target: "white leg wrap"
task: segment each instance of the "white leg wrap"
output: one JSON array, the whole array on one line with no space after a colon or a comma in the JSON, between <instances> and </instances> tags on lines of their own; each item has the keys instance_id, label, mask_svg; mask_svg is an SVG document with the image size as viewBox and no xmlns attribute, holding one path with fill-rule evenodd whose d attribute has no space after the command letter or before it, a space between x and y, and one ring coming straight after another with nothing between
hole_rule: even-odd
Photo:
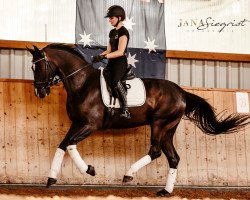
<instances>
[{"instance_id":1,"label":"white leg wrap","mask_svg":"<svg viewBox=\"0 0 250 200\"><path fill-rule=\"evenodd\" d=\"M126 175L129 176L133 176L133 173L137 172L137 171L148 164L152 161L151 157L148 155L147 155L143 157L131 166L129 170Z\"/></svg>"},{"instance_id":2,"label":"white leg wrap","mask_svg":"<svg viewBox=\"0 0 250 200\"><path fill-rule=\"evenodd\" d=\"M86 163L84 162L76 148L76 145L69 145L67 148L69 154L71 158L77 167L80 171L81 173L85 173L87 171L88 167Z\"/></svg>"},{"instance_id":3,"label":"white leg wrap","mask_svg":"<svg viewBox=\"0 0 250 200\"><path fill-rule=\"evenodd\" d=\"M56 179L61 167L61 166L65 152L65 151L59 148L57 148L56 152L53 159L51 167L49 174L50 179L51 178L55 178Z\"/></svg>"},{"instance_id":4,"label":"white leg wrap","mask_svg":"<svg viewBox=\"0 0 250 200\"><path fill-rule=\"evenodd\" d=\"M175 181L176 183L177 169L170 168L169 171L166 185L165 190L169 192L170 193L172 193L174 186Z\"/></svg>"}]
</instances>

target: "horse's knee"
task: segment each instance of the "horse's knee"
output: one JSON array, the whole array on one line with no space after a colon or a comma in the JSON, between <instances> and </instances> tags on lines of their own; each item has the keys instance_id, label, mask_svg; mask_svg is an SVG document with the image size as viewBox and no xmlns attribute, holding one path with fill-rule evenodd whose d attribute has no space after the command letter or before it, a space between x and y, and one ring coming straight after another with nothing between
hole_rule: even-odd
<instances>
[{"instance_id":1,"label":"horse's knee","mask_svg":"<svg viewBox=\"0 0 250 200\"><path fill-rule=\"evenodd\" d=\"M161 156L161 152L160 148L159 148L156 146L151 146L150 150L148 154L151 158L151 160L153 160Z\"/></svg>"},{"instance_id":2,"label":"horse's knee","mask_svg":"<svg viewBox=\"0 0 250 200\"><path fill-rule=\"evenodd\" d=\"M60 144L58 148L59 148L65 151L67 150L67 146L63 144Z\"/></svg>"},{"instance_id":3,"label":"horse's knee","mask_svg":"<svg viewBox=\"0 0 250 200\"><path fill-rule=\"evenodd\" d=\"M155 152L149 153L149 155L151 158L153 160L161 156L161 151L159 151Z\"/></svg>"},{"instance_id":4,"label":"horse's knee","mask_svg":"<svg viewBox=\"0 0 250 200\"><path fill-rule=\"evenodd\" d=\"M76 145L78 143L74 142L66 141L65 140L60 143L59 148L65 151L66 151L68 146L72 145Z\"/></svg>"}]
</instances>

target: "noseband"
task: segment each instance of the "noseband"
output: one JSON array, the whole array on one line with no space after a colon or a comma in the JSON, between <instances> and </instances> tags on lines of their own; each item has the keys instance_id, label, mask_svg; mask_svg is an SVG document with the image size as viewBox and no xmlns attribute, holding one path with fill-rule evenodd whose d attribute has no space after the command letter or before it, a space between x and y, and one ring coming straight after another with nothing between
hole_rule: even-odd
<instances>
[{"instance_id":1,"label":"noseband","mask_svg":"<svg viewBox=\"0 0 250 200\"><path fill-rule=\"evenodd\" d=\"M87 64L85 65L81 68L75 71L68 75L67 76L63 74L64 77L63 78L57 77L59 78L55 78L55 73L54 75L53 70L51 66L50 62L47 58L44 52L43 51L43 55L44 57L33 62L32 63L32 67L31 67L35 78L35 67L34 69L35 64L41 61L45 61L45 68L46 80L37 82L39 81L34 80L34 85L36 88L45 89L46 89L56 84L57 84L62 81L65 80L74 75L86 67L91 65L92 64ZM52 76L49 77L49 70L52 71Z\"/></svg>"}]
</instances>

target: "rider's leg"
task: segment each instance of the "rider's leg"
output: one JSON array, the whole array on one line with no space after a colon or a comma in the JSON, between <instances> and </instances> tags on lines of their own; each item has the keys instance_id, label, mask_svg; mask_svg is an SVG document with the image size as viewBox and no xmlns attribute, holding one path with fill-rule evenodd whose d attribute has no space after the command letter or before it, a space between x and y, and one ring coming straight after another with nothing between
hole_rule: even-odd
<instances>
[{"instance_id":1,"label":"rider's leg","mask_svg":"<svg viewBox=\"0 0 250 200\"><path fill-rule=\"evenodd\" d=\"M131 118L128 108L127 101L127 92L122 83L120 82L122 81L118 81L117 86L116 85L115 90L118 94L122 109L122 112L120 116L125 118L129 118L127 119Z\"/></svg>"},{"instance_id":2,"label":"rider's leg","mask_svg":"<svg viewBox=\"0 0 250 200\"><path fill-rule=\"evenodd\" d=\"M127 92L123 85L121 81L125 74L127 69L127 63L125 62L112 62L114 61L110 62L109 61L108 68L110 70L111 76L111 84L113 89L116 93L119 99L122 109L123 113L122 111L121 117L130 118L130 113L128 112L127 99L126 94L127 96Z\"/></svg>"}]
</instances>

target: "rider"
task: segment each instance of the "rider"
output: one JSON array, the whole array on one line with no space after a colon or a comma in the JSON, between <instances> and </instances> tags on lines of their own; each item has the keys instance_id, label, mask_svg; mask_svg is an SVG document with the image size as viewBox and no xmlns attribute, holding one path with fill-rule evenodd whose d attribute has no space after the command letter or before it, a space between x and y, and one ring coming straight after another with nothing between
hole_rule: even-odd
<instances>
[{"instance_id":1,"label":"rider","mask_svg":"<svg viewBox=\"0 0 250 200\"><path fill-rule=\"evenodd\" d=\"M106 69L108 69L111 75L111 87L115 90L118 95L123 111L120 116L126 118L131 118L129 111L128 112L127 97L126 98L127 92L121 80L124 76L127 70L128 65L127 58L125 54L129 40L129 33L127 29L123 26L122 22L125 18L125 12L122 7L117 5L112 5L108 10L105 18L109 18L109 21L114 28L110 31L109 36L109 42L105 51L99 55L94 56L93 62L99 62L105 58L109 60Z\"/></svg>"}]
</instances>

